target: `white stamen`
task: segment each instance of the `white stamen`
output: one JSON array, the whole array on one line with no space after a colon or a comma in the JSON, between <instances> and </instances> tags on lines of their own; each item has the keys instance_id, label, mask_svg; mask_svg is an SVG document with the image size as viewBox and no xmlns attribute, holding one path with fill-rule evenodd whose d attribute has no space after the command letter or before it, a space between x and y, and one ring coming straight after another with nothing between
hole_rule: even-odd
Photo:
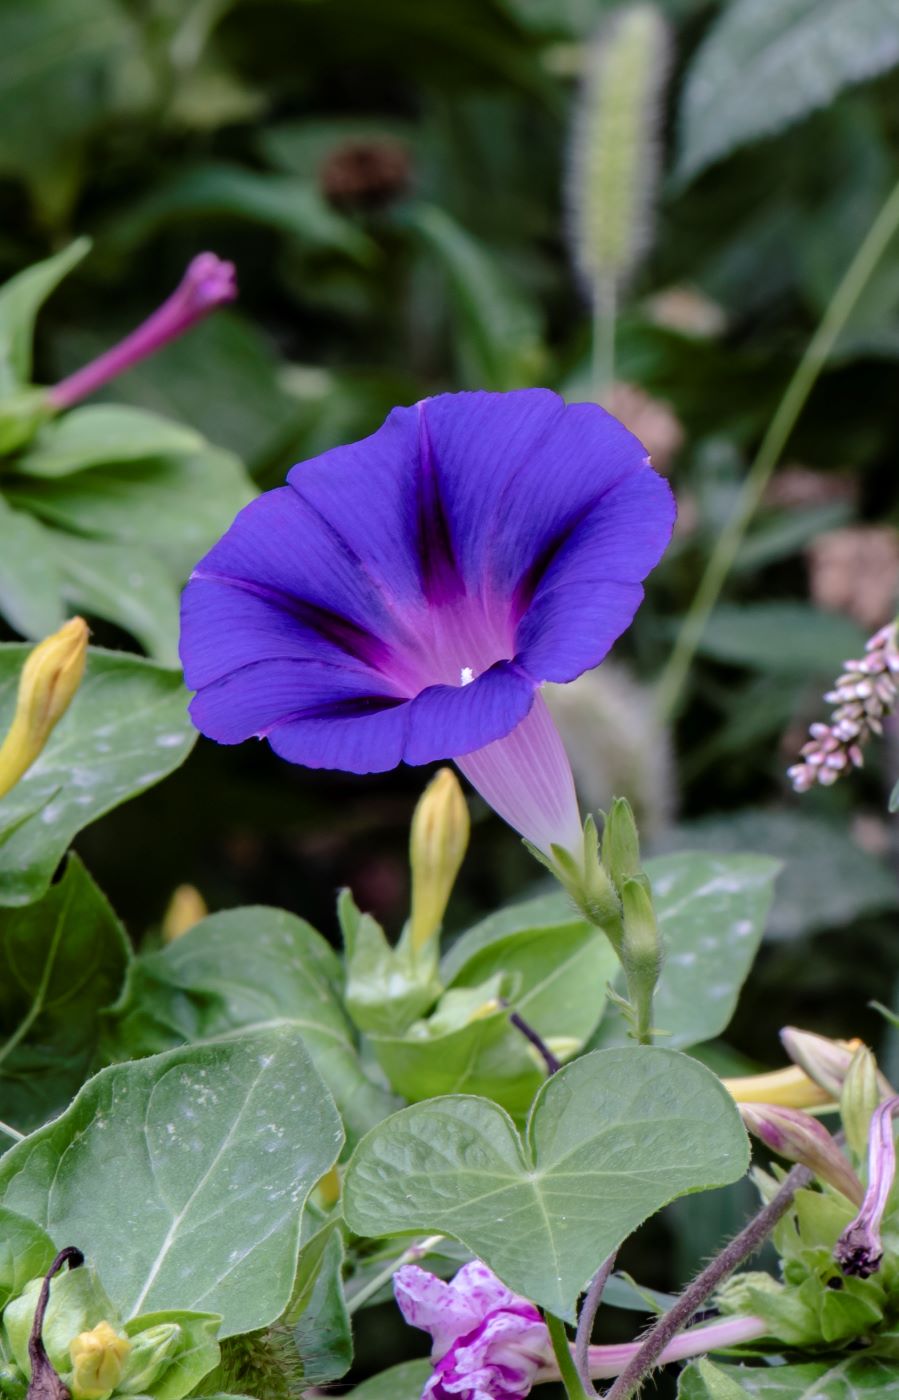
<instances>
[{"instance_id":1,"label":"white stamen","mask_svg":"<svg viewBox=\"0 0 899 1400\"><path fill-rule=\"evenodd\" d=\"M460 684L463 686L470 684L474 679L474 674L472 668L468 667L463 667L461 670L461 677Z\"/></svg>"}]
</instances>

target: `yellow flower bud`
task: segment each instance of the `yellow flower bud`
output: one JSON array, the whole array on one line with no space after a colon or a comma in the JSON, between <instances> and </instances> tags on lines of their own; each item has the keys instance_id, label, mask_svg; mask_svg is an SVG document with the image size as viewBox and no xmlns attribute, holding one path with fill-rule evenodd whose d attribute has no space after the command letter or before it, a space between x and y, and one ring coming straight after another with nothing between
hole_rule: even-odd
<instances>
[{"instance_id":1,"label":"yellow flower bud","mask_svg":"<svg viewBox=\"0 0 899 1400\"><path fill-rule=\"evenodd\" d=\"M208 915L208 909L202 896L196 888L189 884L181 884L174 890L163 918L162 933L163 942L167 943L175 941Z\"/></svg>"},{"instance_id":2,"label":"yellow flower bud","mask_svg":"<svg viewBox=\"0 0 899 1400\"><path fill-rule=\"evenodd\" d=\"M724 1086L738 1104L764 1103L799 1109L806 1109L834 1102L827 1091L817 1084L797 1065L779 1070L757 1075L727 1078L722 1081Z\"/></svg>"},{"instance_id":3,"label":"yellow flower bud","mask_svg":"<svg viewBox=\"0 0 899 1400\"><path fill-rule=\"evenodd\" d=\"M456 776L450 768L442 768L429 784L418 803L413 816L410 838L410 858L412 881L410 936L413 949L422 949L439 930L452 889L468 845L470 826L467 804Z\"/></svg>"},{"instance_id":4,"label":"yellow flower bud","mask_svg":"<svg viewBox=\"0 0 899 1400\"><path fill-rule=\"evenodd\" d=\"M5 796L27 771L42 752L50 734L67 709L82 679L87 654L88 628L83 619L76 617L36 646L28 657L20 677L16 708L12 724L0 749L0 797Z\"/></svg>"},{"instance_id":5,"label":"yellow flower bud","mask_svg":"<svg viewBox=\"0 0 899 1400\"><path fill-rule=\"evenodd\" d=\"M131 1341L116 1332L110 1323L104 1320L92 1329L81 1333L70 1343L69 1350L73 1366L71 1389L74 1400L96 1400L111 1393L118 1384L122 1376L125 1362L131 1350Z\"/></svg>"}]
</instances>

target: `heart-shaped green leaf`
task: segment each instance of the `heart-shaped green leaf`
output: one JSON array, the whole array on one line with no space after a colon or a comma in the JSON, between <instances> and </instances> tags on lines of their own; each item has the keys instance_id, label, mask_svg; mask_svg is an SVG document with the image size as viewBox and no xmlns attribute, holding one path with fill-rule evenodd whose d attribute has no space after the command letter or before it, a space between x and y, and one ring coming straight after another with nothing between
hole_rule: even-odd
<instances>
[{"instance_id":1,"label":"heart-shaped green leaf","mask_svg":"<svg viewBox=\"0 0 899 1400\"><path fill-rule=\"evenodd\" d=\"M735 1105L717 1078L698 1063L672 1050L635 1048L594 1052L561 1069L536 1095L523 1142L507 1114L493 1102L472 1096L451 1096L414 1105L385 1120L363 1139L350 1162L344 1189L345 1217L352 1231L371 1236L416 1232L440 1232L454 1236L487 1262L509 1286L563 1317L573 1318L575 1299L598 1266L645 1219L678 1195L731 1183L747 1169L748 1145Z\"/></svg>"},{"instance_id":2,"label":"heart-shaped green leaf","mask_svg":"<svg viewBox=\"0 0 899 1400\"><path fill-rule=\"evenodd\" d=\"M112 1301L125 1319L150 1311L180 1309L222 1313L222 1335L247 1332L271 1323L289 1302L295 1274L302 1208L312 1186L334 1164L344 1139L338 1113L298 1034L288 1028L180 1050L104 1070L87 1083L66 1113L10 1150L0 1161L0 1198L5 1206L38 1222L55 1240L77 1244L95 1266Z\"/></svg>"}]
</instances>

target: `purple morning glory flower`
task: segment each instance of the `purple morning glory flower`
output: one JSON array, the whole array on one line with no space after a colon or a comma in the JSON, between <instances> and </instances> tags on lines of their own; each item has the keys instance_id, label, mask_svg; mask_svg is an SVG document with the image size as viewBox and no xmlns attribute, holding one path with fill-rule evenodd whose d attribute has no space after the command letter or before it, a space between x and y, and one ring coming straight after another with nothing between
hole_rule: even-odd
<instances>
[{"instance_id":1,"label":"purple morning glory flower","mask_svg":"<svg viewBox=\"0 0 899 1400\"><path fill-rule=\"evenodd\" d=\"M538 689L544 681L566 682L598 664L631 621L643 595L641 584L669 541L675 509L669 486L650 468L644 447L615 419L593 404L568 405L547 390L443 395L392 412L374 435L293 467L286 484L251 502L197 567L183 595L181 651L187 684L197 692L190 711L200 731L224 744L264 736L278 755L302 765L364 773L452 758L491 805L538 848L580 848L581 826L568 759Z\"/></svg>"},{"instance_id":2,"label":"purple morning glory flower","mask_svg":"<svg viewBox=\"0 0 899 1400\"><path fill-rule=\"evenodd\" d=\"M434 1370L422 1393L422 1400L521 1400L528 1395L540 1370L552 1364L553 1355L547 1328L536 1306L512 1292L479 1260L464 1265L449 1284L412 1264L399 1269L394 1279L395 1296L404 1318L411 1325L431 1332Z\"/></svg>"}]
</instances>

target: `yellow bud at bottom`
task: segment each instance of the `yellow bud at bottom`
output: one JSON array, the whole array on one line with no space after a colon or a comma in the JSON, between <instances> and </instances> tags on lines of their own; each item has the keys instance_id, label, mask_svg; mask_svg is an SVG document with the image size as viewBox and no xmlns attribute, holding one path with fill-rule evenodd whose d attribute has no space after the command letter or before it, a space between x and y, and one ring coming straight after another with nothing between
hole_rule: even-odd
<instances>
[{"instance_id":1,"label":"yellow bud at bottom","mask_svg":"<svg viewBox=\"0 0 899 1400\"><path fill-rule=\"evenodd\" d=\"M74 1400L99 1400L113 1391L121 1379L125 1362L131 1350L131 1341L117 1333L109 1322L101 1321L95 1328L80 1334L70 1343L69 1350L73 1365L71 1389Z\"/></svg>"}]
</instances>

